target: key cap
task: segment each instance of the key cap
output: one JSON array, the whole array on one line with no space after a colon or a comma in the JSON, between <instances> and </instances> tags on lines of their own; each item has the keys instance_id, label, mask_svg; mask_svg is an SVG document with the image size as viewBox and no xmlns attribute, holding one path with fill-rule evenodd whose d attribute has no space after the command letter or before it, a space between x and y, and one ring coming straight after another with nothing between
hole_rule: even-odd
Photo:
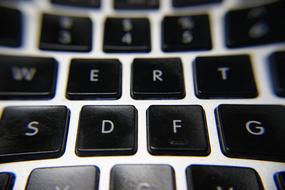
<instances>
[{"instance_id":1,"label":"key cap","mask_svg":"<svg viewBox=\"0 0 285 190\"><path fill-rule=\"evenodd\" d=\"M147 119L148 141L148 149L151 154L160 155L160 154L173 155L207 155L211 152L208 144L208 134L206 129L206 125L205 118L203 110L201 106L184 106L180 105L172 106L150 106L147 112Z\"/></svg>"},{"instance_id":2,"label":"key cap","mask_svg":"<svg viewBox=\"0 0 285 190\"><path fill-rule=\"evenodd\" d=\"M234 55L232 56L224 56L202 57L197 57L194 62L193 67L194 77L195 93L198 98L253 98L257 96L257 91L254 78L253 71L252 71L250 59L248 55Z\"/></svg>"},{"instance_id":3,"label":"key cap","mask_svg":"<svg viewBox=\"0 0 285 190\"><path fill-rule=\"evenodd\" d=\"M149 190L147 189L156 190L174 190L176 189L175 185L175 181L174 172L172 167L168 165L115 165L111 171L111 175L110 190Z\"/></svg>"},{"instance_id":4,"label":"key cap","mask_svg":"<svg viewBox=\"0 0 285 190\"><path fill-rule=\"evenodd\" d=\"M17 47L21 46L22 40L22 15L20 11L19 10L5 7L0 7L0 23L1 27L0 34L0 45L13 47Z\"/></svg>"},{"instance_id":5,"label":"key cap","mask_svg":"<svg viewBox=\"0 0 285 190\"><path fill-rule=\"evenodd\" d=\"M0 162L8 162L39 159L54 158L60 157L64 153L66 140L69 116L69 111L66 107L62 106L12 106L4 109L0 123Z\"/></svg>"},{"instance_id":6,"label":"key cap","mask_svg":"<svg viewBox=\"0 0 285 190\"><path fill-rule=\"evenodd\" d=\"M250 168L241 167L223 166L219 166L197 165L190 165L186 170L188 190L208 189L223 190L264 190L263 186L259 176L256 171Z\"/></svg>"},{"instance_id":7,"label":"key cap","mask_svg":"<svg viewBox=\"0 0 285 190\"><path fill-rule=\"evenodd\" d=\"M280 172L276 174L275 173L274 178L275 182L277 186L278 190L284 190L285 188L285 172Z\"/></svg>"},{"instance_id":8,"label":"key cap","mask_svg":"<svg viewBox=\"0 0 285 190\"><path fill-rule=\"evenodd\" d=\"M218 126L218 130L220 139L220 145L223 153L229 157L237 157L262 160L285 161L285 146L284 148L285 130L284 126L285 120L285 107L276 105L220 105L216 110L216 118Z\"/></svg>"},{"instance_id":9,"label":"key cap","mask_svg":"<svg viewBox=\"0 0 285 190\"><path fill-rule=\"evenodd\" d=\"M6 172L4 173L0 173L0 189L3 190L12 190L13 188L15 177L12 173L8 173Z\"/></svg>"},{"instance_id":10,"label":"key cap","mask_svg":"<svg viewBox=\"0 0 285 190\"><path fill-rule=\"evenodd\" d=\"M75 17L59 15L43 14L42 23L40 42L39 48L42 50L68 51L85 52L91 51L92 45L92 23L90 19L86 17Z\"/></svg>"},{"instance_id":11,"label":"key cap","mask_svg":"<svg viewBox=\"0 0 285 190\"><path fill-rule=\"evenodd\" d=\"M211 38L208 15L197 15L193 16L168 16L163 19L162 26L162 50L166 52L179 51L207 50L210 50L212 47Z\"/></svg>"},{"instance_id":12,"label":"key cap","mask_svg":"<svg viewBox=\"0 0 285 190\"><path fill-rule=\"evenodd\" d=\"M115 59L74 59L71 61L70 72L68 82L67 92L66 94L67 98L76 100L81 99L116 99L120 98L121 94L121 64L119 60Z\"/></svg>"},{"instance_id":13,"label":"key cap","mask_svg":"<svg viewBox=\"0 0 285 190\"><path fill-rule=\"evenodd\" d=\"M285 41L285 27L282 23L285 16L285 4L282 2L274 3L262 6L244 9L230 11L226 14L225 21L226 45L230 48L244 47L248 46L269 44L272 43Z\"/></svg>"},{"instance_id":14,"label":"key cap","mask_svg":"<svg viewBox=\"0 0 285 190\"><path fill-rule=\"evenodd\" d=\"M79 129L77 137L76 147L76 151L77 155L82 156L105 155L130 155L135 153L137 149L137 110L132 106L84 106L81 111L79 125Z\"/></svg>"},{"instance_id":15,"label":"key cap","mask_svg":"<svg viewBox=\"0 0 285 190\"><path fill-rule=\"evenodd\" d=\"M114 0L114 8L117 9L128 9L132 10L133 9L158 9L159 7L159 0Z\"/></svg>"},{"instance_id":16,"label":"key cap","mask_svg":"<svg viewBox=\"0 0 285 190\"><path fill-rule=\"evenodd\" d=\"M70 166L66 167L60 167L42 168L34 169L29 177L27 185L26 190L40 190L38 189L45 190L98 190L99 178L99 169L95 166Z\"/></svg>"},{"instance_id":17,"label":"key cap","mask_svg":"<svg viewBox=\"0 0 285 190\"><path fill-rule=\"evenodd\" d=\"M181 7L185 7L198 5L209 4L216 3L220 3L223 1L221 0L172 0L172 3L173 7L177 7L177 8Z\"/></svg>"},{"instance_id":18,"label":"key cap","mask_svg":"<svg viewBox=\"0 0 285 190\"><path fill-rule=\"evenodd\" d=\"M132 73L131 96L135 99L182 99L185 95L183 74L183 70L181 60L178 58L154 58L156 59L150 58L152 59L134 59L132 66Z\"/></svg>"},{"instance_id":19,"label":"key cap","mask_svg":"<svg viewBox=\"0 0 285 190\"><path fill-rule=\"evenodd\" d=\"M100 0L51 0L51 3L62 5L72 6L81 7L86 7L99 8L100 6Z\"/></svg>"},{"instance_id":20,"label":"key cap","mask_svg":"<svg viewBox=\"0 0 285 190\"><path fill-rule=\"evenodd\" d=\"M271 55L270 58L270 62L271 76L274 90L275 94L281 97L285 97L285 51L279 51L281 52L276 52Z\"/></svg>"},{"instance_id":21,"label":"key cap","mask_svg":"<svg viewBox=\"0 0 285 190\"><path fill-rule=\"evenodd\" d=\"M103 45L103 50L110 53L113 52L150 52L151 48L150 37L150 24L148 19L144 18L107 18L105 24L104 40Z\"/></svg>"},{"instance_id":22,"label":"key cap","mask_svg":"<svg viewBox=\"0 0 285 190\"><path fill-rule=\"evenodd\" d=\"M56 60L52 58L36 57L30 57L12 56L0 55L0 99L49 99L54 97L55 91L57 71L57 64Z\"/></svg>"}]
</instances>

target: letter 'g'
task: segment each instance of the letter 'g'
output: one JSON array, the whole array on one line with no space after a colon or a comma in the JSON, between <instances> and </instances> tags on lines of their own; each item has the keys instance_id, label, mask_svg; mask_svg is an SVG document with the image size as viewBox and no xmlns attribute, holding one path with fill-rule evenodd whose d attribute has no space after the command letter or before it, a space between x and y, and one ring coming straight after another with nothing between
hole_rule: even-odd
<instances>
[{"instance_id":1,"label":"letter 'g'","mask_svg":"<svg viewBox=\"0 0 285 190\"><path fill-rule=\"evenodd\" d=\"M262 127L262 123L258 121L248 121L246 124L246 128L249 133L253 135L262 135L265 133L265 129L266 128Z\"/></svg>"}]
</instances>

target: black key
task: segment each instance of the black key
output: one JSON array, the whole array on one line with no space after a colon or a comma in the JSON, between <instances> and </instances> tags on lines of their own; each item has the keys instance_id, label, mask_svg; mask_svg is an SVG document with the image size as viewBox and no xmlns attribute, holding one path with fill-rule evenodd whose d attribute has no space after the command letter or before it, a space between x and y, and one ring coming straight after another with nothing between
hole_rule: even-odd
<instances>
[{"instance_id":1,"label":"black key","mask_svg":"<svg viewBox=\"0 0 285 190\"><path fill-rule=\"evenodd\" d=\"M144 18L107 18L105 24L104 40L103 47L104 52L150 52L151 48L150 37L150 24L148 19Z\"/></svg>"},{"instance_id":2,"label":"black key","mask_svg":"<svg viewBox=\"0 0 285 190\"><path fill-rule=\"evenodd\" d=\"M131 96L135 99L180 99L185 96L184 83L183 70L181 60L178 58L167 58L163 59L135 59L132 65L132 73Z\"/></svg>"},{"instance_id":3,"label":"black key","mask_svg":"<svg viewBox=\"0 0 285 190\"><path fill-rule=\"evenodd\" d=\"M0 7L0 24L1 28L0 33L0 45L14 47L18 47L21 45L22 41L22 15L20 11L15 9L4 7Z\"/></svg>"},{"instance_id":4,"label":"black key","mask_svg":"<svg viewBox=\"0 0 285 190\"><path fill-rule=\"evenodd\" d=\"M0 162L7 162L25 160L43 159L60 157L64 152L68 127L69 111L66 107L62 106L21 106L17 107L8 107L4 109L0 123Z\"/></svg>"},{"instance_id":5,"label":"black key","mask_svg":"<svg viewBox=\"0 0 285 190\"><path fill-rule=\"evenodd\" d=\"M201 106L176 106L150 106L147 112L147 119L148 141L148 149L151 154L182 155L208 155L210 151L208 143L208 134L206 128L206 123L204 114L203 110Z\"/></svg>"},{"instance_id":6,"label":"black key","mask_svg":"<svg viewBox=\"0 0 285 190\"><path fill-rule=\"evenodd\" d=\"M120 98L121 94L121 63L116 59L73 59L71 63L67 91L66 96L70 99L116 99Z\"/></svg>"},{"instance_id":7,"label":"black key","mask_svg":"<svg viewBox=\"0 0 285 190\"><path fill-rule=\"evenodd\" d=\"M274 90L275 94L281 97L285 97L285 51L279 52L277 52L271 55L270 58L271 63L270 64L271 74L273 85Z\"/></svg>"},{"instance_id":8,"label":"black key","mask_svg":"<svg viewBox=\"0 0 285 190\"><path fill-rule=\"evenodd\" d=\"M221 166L196 165L195 165L191 165L186 170L188 190L211 190L209 189L218 190L264 190L261 180L256 171L250 168L241 167Z\"/></svg>"},{"instance_id":9,"label":"black key","mask_svg":"<svg viewBox=\"0 0 285 190\"><path fill-rule=\"evenodd\" d=\"M216 117L222 152L229 157L237 157L253 159L268 160L285 161L285 148L284 144L285 134L285 130L284 126L285 120L285 107L276 105L220 105L216 110Z\"/></svg>"},{"instance_id":10,"label":"black key","mask_svg":"<svg viewBox=\"0 0 285 190\"><path fill-rule=\"evenodd\" d=\"M194 76L195 92L197 97L202 98L253 98L257 96L257 91L254 78L250 60L249 56L245 55L235 55L233 56L225 56L203 57L197 57L194 62L193 66Z\"/></svg>"},{"instance_id":11,"label":"black key","mask_svg":"<svg viewBox=\"0 0 285 190\"><path fill-rule=\"evenodd\" d=\"M39 47L43 50L67 51L89 52L92 47L92 23L90 19L86 17L76 17L66 16L47 14L43 14L41 34L40 43Z\"/></svg>"},{"instance_id":12,"label":"black key","mask_svg":"<svg viewBox=\"0 0 285 190\"><path fill-rule=\"evenodd\" d=\"M165 17L162 23L162 50L168 52L174 51L209 50L212 48L210 28L208 15L196 15L194 16L171 16Z\"/></svg>"},{"instance_id":13,"label":"black key","mask_svg":"<svg viewBox=\"0 0 285 190\"><path fill-rule=\"evenodd\" d=\"M15 177L12 173L8 173L4 172L6 173L0 173L0 189L3 190L12 190L14 183Z\"/></svg>"},{"instance_id":14,"label":"black key","mask_svg":"<svg viewBox=\"0 0 285 190\"><path fill-rule=\"evenodd\" d=\"M84 106L81 111L76 146L76 153L80 156L105 155L127 155L134 154L137 149L137 110L132 106Z\"/></svg>"},{"instance_id":15,"label":"black key","mask_svg":"<svg viewBox=\"0 0 285 190\"><path fill-rule=\"evenodd\" d=\"M237 10L233 10L227 13L225 19L225 23L226 43L227 47L232 48L243 47L257 45L261 45L278 42L285 41L285 27L283 23L283 19L285 16L285 3L281 2L276 2L278 3L274 3L262 6L251 8Z\"/></svg>"},{"instance_id":16,"label":"black key","mask_svg":"<svg viewBox=\"0 0 285 190\"><path fill-rule=\"evenodd\" d=\"M221 0L172 0L172 5L175 7L185 7L198 5L209 4L216 3L220 3L223 1Z\"/></svg>"},{"instance_id":17,"label":"black key","mask_svg":"<svg viewBox=\"0 0 285 190\"><path fill-rule=\"evenodd\" d=\"M110 190L149 190L147 189L156 190L174 190L176 189L175 185L175 181L174 172L172 167L167 165L115 165L111 171L111 175Z\"/></svg>"},{"instance_id":18,"label":"black key","mask_svg":"<svg viewBox=\"0 0 285 190\"><path fill-rule=\"evenodd\" d=\"M51 2L55 4L71 6L82 7L86 7L99 8L100 6L100 0L51 0Z\"/></svg>"},{"instance_id":19,"label":"black key","mask_svg":"<svg viewBox=\"0 0 285 190\"><path fill-rule=\"evenodd\" d=\"M158 9L159 7L159 0L114 0L114 8L117 9L150 9Z\"/></svg>"},{"instance_id":20,"label":"black key","mask_svg":"<svg viewBox=\"0 0 285 190\"><path fill-rule=\"evenodd\" d=\"M280 172L276 174L275 173L274 178L275 182L277 186L278 190L285 190L285 172Z\"/></svg>"},{"instance_id":21,"label":"black key","mask_svg":"<svg viewBox=\"0 0 285 190\"><path fill-rule=\"evenodd\" d=\"M98 190L99 178L99 169L95 166L70 166L68 167L41 168L34 169L31 174L29 178L26 190L40 190L38 189L45 190Z\"/></svg>"},{"instance_id":22,"label":"black key","mask_svg":"<svg viewBox=\"0 0 285 190\"><path fill-rule=\"evenodd\" d=\"M52 58L32 57L24 57L0 55L0 99L36 99L51 98L54 96L56 83L57 69L57 64L56 60Z\"/></svg>"}]
</instances>

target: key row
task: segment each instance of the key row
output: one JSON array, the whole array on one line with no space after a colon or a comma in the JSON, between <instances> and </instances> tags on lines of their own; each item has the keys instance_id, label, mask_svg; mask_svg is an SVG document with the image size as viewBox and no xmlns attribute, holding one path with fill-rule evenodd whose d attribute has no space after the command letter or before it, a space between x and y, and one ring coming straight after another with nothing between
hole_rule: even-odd
<instances>
[{"instance_id":1,"label":"key row","mask_svg":"<svg viewBox=\"0 0 285 190\"><path fill-rule=\"evenodd\" d=\"M121 9L126 10L131 9L131 10L135 9L139 9L143 10L150 9L154 10L159 8L159 0L141 0L137 1L131 0L113 0L113 5L115 9ZM99 8L102 1L98 0L82 0L78 1L70 0L51 0L51 2L55 4L72 6L81 7L86 7ZM216 3L220 3L223 1L221 0L198 0L200 1L194 0L172 0L172 6L175 7L186 7L198 5L209 4Z\"/></svg>"},{"instance_id":2,"label":"key row","mask_svg":"<svg viewBox=\"0 0 285 190\"><path fill-rule=\"evenodd\" d=\"M192 65L193 71L194 87L196 96L203 99L212 98L252 98L257 97L258 93L250 58L248 55L228 55L226 56L208 56L198 57L194 60ZM27 57L0 55L0 99L48 99L54 97L56 88L58 64L56 60L52 58L38 57ZM66 97L71 100L83 100L90 99L94 100L107 99L120 99L122 92L122 63L117 59L72 59L69 69L69 74L66 89ZM179 58L135 58L131 66L131 97L135 99L181 99L185 97L185 90L183 64ZM271 54L269 64L271 77L272 87L276 95L281 97L285 97L285 84L284 80L285 72L285 52L281 51Z\"/></svg>"},{"instance_id":3,"label":"key row","mask_svg":"<svg viewBox=\"0 0 285 190\"><path fill-rule=\"evenodd\" d=\"M138 127L146 127L148 152L153 155L172 155L195 156L205 156L210 154L210 146L207 128L212 126L207 126L204 110L201 106L195 105L152 105L147 109L146 118L146 126L138 126L138 115L135 107L126 105L118 106L93 106L89 105L83 107L80 113L75 149L75 153L80 156L132 155L136 153L138 144L137 139ZM283 124L285 123L285 107L277 105L220 105L216 108L215 113L221 149L224 155L228 157L239 158L277 161L284 162L285 154L284 140L285 138L285 129ZM69 124L69 110L64 106L13 106L4 108L1 120L0 131L0 162L8 162L28 160L55 158L59 157L64 154Z\"/></svg>"},{"instance_id":4,"label":"key row","mask_svg":"<svg viewBox=\"0 0 285 190\"><path fill-rule=\"evenodd\" d=\"M264 188L259 175L254 169L245 167L224 166L216 165L191 165L186 168L185 177L186 175L187 190L214 189L220 190L224 189L263 190ZM176 190L175 170L170 165L158 164L120 164L112 167L110 174L109 190L142 190L146 189L159 190ZM26 190L51 189L73 189L98 190L100 177L100 169L96 166L66 166L63 167L36 168L31 172L26 185ZM3 190L11 190L15 180L15 176L11 173L0 173L0 187L4 187ZM278 172L273 176L278 190L284 189L285 172Z\"/></svg>"},{"instance_id":5,"label":"key row","mask_svg":"<svg viewBox=\"0 0 285 190\"><path fill-rule=\"evenodd\" d=\"M230 48L242 47L267 44L285 41L285 28L281 19L285 16L285 2L278 2L258 7L229 11L225 16L225 36L226 46ZM92 46L94 34L91 18L85 17L80 17L64 15L44 14L42 16L39 47L42 50L65 51L87 52L92 50ZM161 49L166 52L208 50L212 49L211 28L208 14L202 14L200 15L166 16L162 19L161 30ZM107 17L105 20L103 43L102 48L104 52L114 52L118 53L123 52L151 52L151 29L149 19L144 17ZM21 45L22 31L21 33L22 24L22 14L17 10L9 8L0 7L0 24L5 27L0 32L0 45L18 47Z\"/></svg>"}]
</instances>

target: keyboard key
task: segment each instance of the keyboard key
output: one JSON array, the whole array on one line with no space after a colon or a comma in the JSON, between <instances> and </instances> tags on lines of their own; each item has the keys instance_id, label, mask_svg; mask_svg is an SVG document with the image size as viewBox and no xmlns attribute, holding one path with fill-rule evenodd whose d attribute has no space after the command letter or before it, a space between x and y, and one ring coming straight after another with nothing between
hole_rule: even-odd
<instances>
[{"instance_id":1,"label":"keyboard key","mask_svg":"<svg viewBox=\"0 0 285 190\"><path fill-rule=\"evenodd\" d=\"M34 57L28 57L12 56L0 55L0 99L41 99L46 98L50 99L54 96L56 83L57 69L57 64L56 60L52 58Z\"/></svg>"},{"instance_id":2,"label":"keyboard key","mask_svg":"<svg viewBox=\"0 0 285 190\"><path fill-rule=\"evenodd\" d=\"M111 171L111 175L110 190L149 190L147 189L156 190L174 190L176 189L175 185L175 181L174 172L171 166L165 165L115 165Z\"/></svg>"},{"instance_id":3,"label":"keyboard key","mask_svg":"<svg viewBox=\"0 0 285 190\"><path fill-rule=\"evenodd\" d=\"M159 7L159 0L114 0L114 5L115 9L158 9Z\"/></svg>"},{"instance_id":4,"label":"keyboard key","mask_svg":"<svg viewBox=\"0 0 285 190\"><path fill-rule=\"evenodd\" d=\"M222 152L229 157L237 157L253 159L268 160L278 161L285 162L285 146L284 148L285 130L284 126L285 120L285 107L276 105L220 105L216 110L216 117Z\"/></svg>"},{"instance_id":5,"label":"keyboard key","mask_svg":"<svg viewBox=\"0 0 285 190\"><path fill-rule=\"evenodd\" d=\"M237 167L225 166L219 166L197 165L190 165L186 170L188 190L212 189L219 190L262 190L264 189L259 176L256 171L250 168Z\"/></svg>"},{"instance_id":6,"label":"keyboard key","mask_svg":"<svg viewBox=\"0 0 285 190\"><path fill-rule=\"evenodd\" d=\"M100 6L100 0L51 0L51 2L55 4L71 6L82 7L86 7L99 8Z\"/></svg>"},{"instance_id":7,"label":"keyboard key","mask_svg":"<svg viewBox=\"0 0 285 190\"><path fill-rule=\"evenodd\" d=\"M66 96L70 99L116 99L120 98L121 94L121 63L116 59L73 59L71 62L70 71L67 90Z\"/></svg>"},{"instance_id":8,"label":"keyboard key","mask_svg":"<svg viewBox=\"0 0 285 190\"><path fill-rule=\"evenodd\" d=\"M220 3L223 1L221 0L172 0L172 4L173 6L178 8L179 7L185 7L198 5L209 4L216 3Z\"/></svg>"},{"instance_id":9,"label":"keyboard key","mask_svg":"<svg viewBox=\"0 0 285 190\"><path fill-rule=\"evenodd\" d=\"M18 47L21 45L22 41L22 15L20 11L15 9L4 7L0 7L0 23L1 27L0 34L0 45L14 47Z\"/></svg>"},{"instance_id":10,"label":"keyboard key","mask_svg":"<svg viewBox=\"0 0 285 190\"><path fill-rule=\"evenodd\" d=\"M281 97L285 97L285 51L273 53L270 57L270 61L271 74L274 90L275 94Z\"/></svg>"},{"instance_id":11,"label":"keyboard key","mask_svg":"<svg viewBox=\"0 0 285 190\"><path fill-rule=\"evenodd\" d=\"M76 17L66 16L47 14L43 14L41 34L40 43L40 49L44 50L67 51L87 52L91 50L92 46L92 23L90 19L86 17Z\"/></svg>"},{"instance_id":12,"label":"keyboard key","mask_svg":"<svg viewBox=\"0 0 285 190\"><path fill-rule=\"evenodd\" d=\"M79 129L77 137L76 150L77 155L82 156L105 155L130 155L135 153L137 149L137 110L132 106L84 106L81 111L79 125Z\"/></svg>"},{"instance_id":13,"label":"keyboard key","mask_svg":"<svg viewBox=\"0 0 285 190\"><path fill-rule=\"evenodd\" d=\"M195 91L197 97L202 98L253 98L257 96L257 91L254 78L250 60L249 56L245 55L235 55L231 56L224 56L202 57L197 57L194 62L193 66Z\"/></svg>"},{"instance_id":14,"label":"keyboard key","mask_svg":"<svg viewBox=\"0 0 285 190\"><path fill-rule=\"evenodd\" d=\"M280 172L276 174L275 173L274 178L275 182L277 186L278 190L284 190L285 188L285 172Z\"/></svg>"},{"instance_id":15,"label":"keyboard key","mask_svg":"<svg viewBox=\"0 0 285 190\"><path fill-rule=\"evenodd\" d=\"M229 11L226 15L225 21L226 43L227 47L232 48L243 47L257 45L261 45L273 43L278 42L285 41L285 27L282 23L285 16L285 4L282 2L274 3L262 6L244 9L236 10Z\"/></svg>"},{"instance_id":16,"label":"keyboard key","mask_svg":"<svg viewBox=\"0 0 285 190\"><path fill-rule=\"evenodd\" d=\"M132 65L132 73L131 96L135 99L182 99L185 95L183 74L183 70L181 60L178 58L168 58L160 59L156 58L154 59L135 59Z\"/></svg>"},{"instance_id":17,"label":"keyboard key","mask_svg":"<svg viewBox=\"0 0 285 190\"><path fill-rule=\"evenodd\" d=\"M3 112L1 121L0 134L0 162L9 162L25 160L43 159L60 157L64 153L69 117L69 110L63 106L21 106L17 107L6 107Z\"/></svg>"},{"instance_id":18,"label":"keyboard key","mask_svg":"<svg viewBox=\"0 0 285 190\"><path fill-rule=\"evenodd\" d=\"M148 19L144 18L107 18L105 24L104 40L103 47L104 52L150 52L151 48L150 37L150 24Z\"/></svg>"},{"instance_id":19,"label":"keyboard key","mask_svg":"<svg viewBox=\"0 0 285 190\"><path fill-rule=\"evenodd\" d=\"M98 190L99 178L99 169L94 166L71 166L67 167L42 168L34 169L31 174L28 181L27 185L26 190L70 190Z\"/></svg>"},{"instance_id":20,"label":"keyboard key","mask_svg":"<svg viewBox=\"0 0 285 190\"><path fill-rule=\"evenodd\" d=\"M201 106L178 106L180 105L172 106L150 106L147 112L147 119L148 141L148 149L151 154L178 155L209 155L210 149L208 143L208 134L206 128L206 124L204 112Z\"/></svg>"},{"instance_id":21,"label":"keyboard key","mask_svg":"<svg viewBox=\"0 0 285 190\"><path fill-rule=\"evenodd\" d=\"M168 16L163 19L162 26L162 47L163 51L169 52L174 51L209 50L212 48L210 28L208 15L197 15L193 16Z\"/></svg>"},{"instance_id":22,"label":"keyboard key","mask_svg":"<svg viewBox=\"0 0 285 190\"><path fill-rule=\"evenodd\" d=\"M3 173L0 173L0 189L3 190L12 190L14 184L15 176L13 174L9 173L5 173L7 172Z\"/></svg>"}]
</instances>

